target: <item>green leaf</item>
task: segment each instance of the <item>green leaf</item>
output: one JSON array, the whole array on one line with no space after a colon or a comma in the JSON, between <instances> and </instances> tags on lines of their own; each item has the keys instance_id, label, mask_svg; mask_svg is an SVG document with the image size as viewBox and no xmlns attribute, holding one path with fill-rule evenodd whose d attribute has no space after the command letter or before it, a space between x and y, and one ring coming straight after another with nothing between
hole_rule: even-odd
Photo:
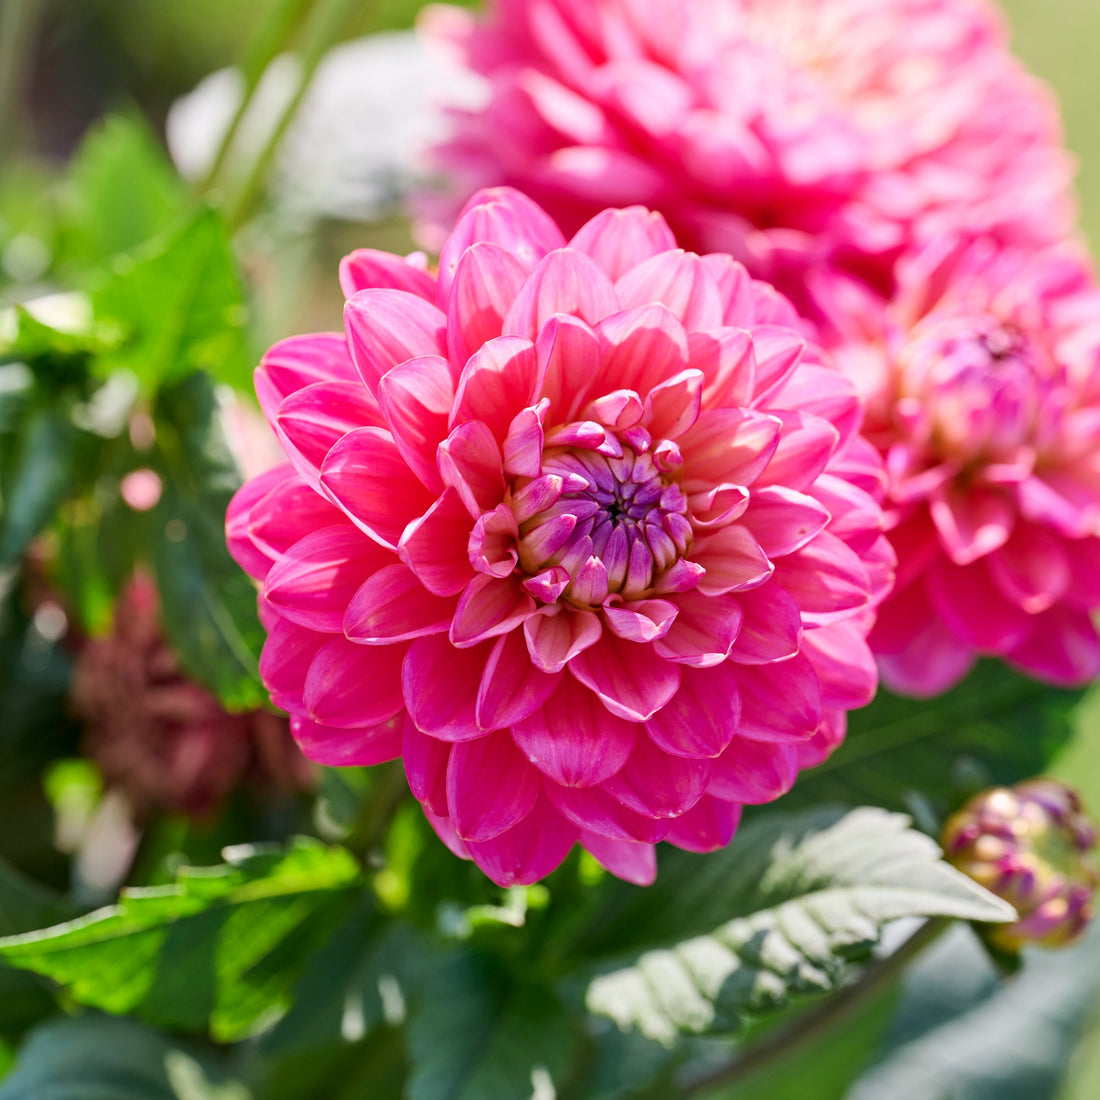
<instances>
[{"instance_id":1,"label":"green leaf","mask_svg":"<svg viewBox=\"0 0 1100 1100\"><path fill-rule=\"evenodd\" d=\"M1059 951L1027 950L1022 969L1008 981L1003 980L970 930L956 929L914 963L907 975L901 1004L878 1061L847 1094L850 1100L943 1100L1037 1100L1055 1097L1082 1033L1092 1019L1100 977L1100 925L1075 947ZM1082 1096L1096 1096L1096 1080L1091 1080Z\"/></svg>"},{"instance_id":2,"label":"green leaf","mask_svg":"<svg viewBox=\"0 0 1100 1100\"><path fill-rule=\"evenodd\" d=\"M251 1094L242 1083L231 1080L213 1060L196 1054L133 1021L92 1016L55 1020L35 1030L22 1047L14 1070L0 1085L0 1100L250 1100Z\"/></svg>"},{"instance_id":3,"label":"green leaf","mask_svg":"<svg viewBox=\"0 0 1100 1100\"><path fill-rule=\"evenodd\" d=\"M964 682L944 695L917 703L880 690L872 705L849 716L849 732L843 745L826 762L804 773L784 801L785 806L844 802L910 810L923 799L939 817L965 797L990 785L1013 783L1041 773L1072 733L1073 709L1082 693L1057 689L1025 677L994 661L982 661Z\"/></svg>"},{"instance_id":4,"label":"green leaf","mask_svg":"<svg viewBox=\"0 0 1100 1100\"><path fill-rule=\"evenodd\" d=\"M225 543L224 520L228 504L241 479L224 434L222 413L214 387L206 375L195 375L160 392L155 410L158 461L164 489L154 518L159 533L151 550L161 597L165 630L187 671L214 691L230 710L257 709L268 699L259 680L258 662L265 636L256 614L256 588L230 557Z\"/></svg>"},{"instance_id":5,"label":"green leaf","mask_svg":"<svg viewBox=\"0 0 1100 1100\"><path fill-rule=\"evenodd\" d=\"M536 1095L554 1095L576 1054L577 1040L570 1017L549 989L518 984L499 971L497 962L472 951L455 954L432 971L407 1027L412 1070L408 1095L411 1100L515 1100Z\"/></svg>"},{"instance_id":6,"label":"green leaf","mask_svg":"<svg viewBox=\"0 0 1100 1100\"><path fill-rule=\"evenodd\" d=\"M933 841L910 828L908 817L866 807L849 812L823 811L797 816L766 814L747 825L727 849L703 859L675 859L662 869L652 895L634 896L616 915L605 914L597 947L640 927L655 937L668 934L673 946L640 953L623 966L597 976L589 985L586 1000L589 1011L610 1016L621 1028L637 1028L648 1037L670 1044L680 1034L736 1030L742 1013L761 1013L786 1005L793 995L832 992L844 978L849 960L866 955L876 945L882 924L901 917L942 916L985 921L1013 920L1014 911L943 862ZM711 921L702 935L690 934L705 919Z\"/></svg>"},{"instance_id":7,"label":"green leaf","mask_svg":"<svg viewBox=\"0 0 1100 1100\"><path fill-rule=\"evenodd\" d=\"M194 1030L208 1029L215 1038L229 1042L247 1036L287 1008L289 991L310 954L338 923L359 881L359 868L348 851L300 838L288 850L250 845L225 851L226 864L208 868L182 867L175 885L123 891L118 904L50 929L0 940L0 960L62 983L77 1001L115 1013L135 1013L165 1027Z\"/></svg>"},{"instance_id":8,"label":"green leaf","mask_svg":"<svg viewBox=\"0 0 1100 1100\"><path fill-rule=\"evenodd\" d=\"M177 381L196 370L208 371L220 380L245 389L249 384L249 364L245 343L243 290L226 229L215 211L204 208L166 241L157 241L115 262L112 277L92 296L97 322L111 321L120 326L125 338L118 349L101 357L102 369L128 369L148 385Z\"/></svg>"},{"instance_id":9,"label":"green leaf","mask_svg":"<svg viewBox=\"0 0 1100 1100\"><path fill-rule=\"evenodd\" d=\"M118 254L129 251L172 226L179 219L187 201L187 191L147 124L136 113L112 116L99 123L85 139L74 160L68 183L68 232L62 244L65 257L94 267Z\"/></svg>"}]
</instances>

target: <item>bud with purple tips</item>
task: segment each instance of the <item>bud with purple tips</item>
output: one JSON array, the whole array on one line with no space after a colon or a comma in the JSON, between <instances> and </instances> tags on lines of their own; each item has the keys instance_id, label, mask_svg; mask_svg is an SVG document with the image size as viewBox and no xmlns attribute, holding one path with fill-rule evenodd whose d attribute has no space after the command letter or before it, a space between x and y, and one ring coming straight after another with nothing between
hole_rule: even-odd
<instances>
[{"instance_id":1,"label":"bud with purple tips","mask_svg":"<svg viewBox=\"0 0 1100 1100\"><path fill-rule=\"evenodd\" d=\"M988 929L990 944L1011 953L1030 943L1048 947L1062 947L1079 938L1093 917L1095 895L1100 877L1093 854L1098 840L1097 830L1084 813L1076 792L1052 779L1034 779L1009 788L993 788L976 796L947 822L942 843L949 861L974 880L1015 907L1020 917L1015 923Z\"/></svg>"}]
</instances>

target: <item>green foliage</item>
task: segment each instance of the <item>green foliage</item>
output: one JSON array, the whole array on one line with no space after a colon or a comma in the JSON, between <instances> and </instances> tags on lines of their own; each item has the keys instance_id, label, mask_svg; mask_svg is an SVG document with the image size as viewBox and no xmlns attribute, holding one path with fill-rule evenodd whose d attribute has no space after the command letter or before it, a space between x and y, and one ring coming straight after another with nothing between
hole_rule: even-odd
<instances>
[{"instance_id":1,"label":"green foliage","mask_svg":"<svg viewBox=\"0 0 1100 1100\"><path fill-rule=\"evenodd\" d=\"M227 232L217 212L203 208L166 239L158 238L114 263L112 277L92 295L97 321L115 323L123 334L119 348L103 358L102 369L127 369L147 385L175 382L196 370L209 371L223 381L243 388L248 385L251 364L246 349L243 289Z\"/></svg>"},{"instance_id":2,"label":"green foliage","mask_svg":"<svg viewBox=\"0 0 1100 1100\"><path fill-rule=\"evenodd\" d=\"M936 845L909 827L907 818L872 809L847 812L818 811L795 818L769 814L748 825L731 847L700 862L663 869L653 896L638 897L613 916L605 912L596 946L614 945L617 930L635 926L635 936L676 938L673 946L637 954L628 964L596 976L587 990L587 1008L669 1044L681 1033L736 1029L741 1013L767 1011L786 1004L793 995L834 991L846 974L845 961L864 956L876 945L882 924L901 917L944 916L987 921L1012 920L1013 910L941 861ZM706 922L705 934L691 936L688 931Z\"/></svg>"},{"instance_id":3,"label":"green foliage","mask_svg":"<svg viewBox=\"0 0 1100 1100\"><path fill-rule=\"evenodd\" d=\"M251 1100L251 1092L242 1084L231 1079L211 1058L194 1053L136 1022L90 1015L72 1019L59 1018L35 1030L21 1049L15 1070L0 1084L0 1100Z\"/></svg>"},{"instance_id":4,"label":"green foliage","mask_svg":"<svg viewBox=\"0 0 1100 1100\"><path fill-rule=\"evenodd\" d=\"M998 661L982 661L965 681L940 697L919 701L897 697L882 688L871 706L850 715L848 737L835 754L821 765L804 773L783 803L787 806L819 804L832 801L910 810L924 802L939 815L978 790L992 785L1013 783L1042 772L1071 736L1074 707L1082 693L1056 689L1014 672Z\"/></svg>"},{"instance_id":5,"label":"green foliage","mask_svg":"<svg viewBox=\"0 0 1100 1100\"><path fill-rule=\"evenodd\" d=\"M265 635L257 617L255 587L230 557L225 543L224 518L230 498L240 483L240 475L225 436L223 411L210 378L196 373L175 386L161 388L154 414L157 431L157 457L164 490L154 518L158 536L151 550L162 602L164 627L186 670L213 689L230 709L256 709L267 699L258 678L258 661Z\"/></svg>"},{"instance_id":6,"label":"green foliage","mask_svg":"<svg viewBox=\"0 0 1100 1100\"><path fill-rule=\"evenodd\" d=\"M194 1031L208 1029L217 1040L239 1040L286 1009L288 993L309 955L327 936L352 896L359 879L358 865L345 850L302 839L287 848L244 846L226 851L226 864L209 868L181 867L174 885L123 891L118 904L47 930L0 940L0 960L45 976L64 985L76 1001L114 1013L134 1013L163 1026Z\"/></svg>"}]
</instances>

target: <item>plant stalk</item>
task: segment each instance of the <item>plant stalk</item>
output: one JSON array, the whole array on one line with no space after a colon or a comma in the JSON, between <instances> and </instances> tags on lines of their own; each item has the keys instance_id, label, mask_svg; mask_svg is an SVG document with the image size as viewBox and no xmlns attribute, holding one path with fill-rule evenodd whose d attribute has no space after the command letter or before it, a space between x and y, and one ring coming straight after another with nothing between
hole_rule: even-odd
<instances>
[{"instance_id":1,"label":"plant stalk","mask_svg":"<svg viewBox=\"0 0 1100 1100\"><path fill-rule=\"evenodd\" d=\"M893 983L913 959L942 935L953 921L943 918L935 918L927 921L895 952L873 965L861 979L837 995L828 998L790 1024L766 1036L743 1053L685 1083L681 1090L681 1097L692 1097L718 1087L739 1084L779 1059L789 1060L820 1040L837 1031L865 1005Z\"/></svg>"}]
</instances>

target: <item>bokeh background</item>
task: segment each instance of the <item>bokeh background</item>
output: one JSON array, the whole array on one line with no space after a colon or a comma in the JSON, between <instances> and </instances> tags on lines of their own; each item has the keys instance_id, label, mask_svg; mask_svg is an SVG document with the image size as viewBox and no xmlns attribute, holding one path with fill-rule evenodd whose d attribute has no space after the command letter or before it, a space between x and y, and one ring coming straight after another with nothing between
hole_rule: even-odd
<instances>
[{"instance_id":1,"label":"bokeh background","mask_svg":"<svg viewBox=\"0 0 1100 1100\"><path fill-rule=\"evenodd\" d=\"M0 0L0 307L27 297L28 285L48 275L53 250L41 199L61 176L68 158L97 117L120 108L139 111L162 136L173 104L213 72L239 59L265 0L186 0ZM261 201L263 231L246 240L248 275L258 297L252 337L259 348L291 332L338 325L341 299L334 279L338 256L360 244L399 249L410 244L407 227L396 210L386 209L370 222L327 215L305 217ZM1068 142L1080 159L1079 192L1083 224L1094 250L1100 247L1100 74L1100 0L1003 0L1017 54L1052 86L1062 101ZM1090 705L1083 708L1077 737L1056 767L1059 774L1081 788L1094 813L1100 812L1100 691L1094 690ZM420 0L363 0L347 22L347 39L412 26ZM1097 1024L1080 1047L1061 1100L1096 1100L1100 1095L1100 1011ZM369 141L371 135L349 131L348 140Z\"/></svg>"}]
</instances>

